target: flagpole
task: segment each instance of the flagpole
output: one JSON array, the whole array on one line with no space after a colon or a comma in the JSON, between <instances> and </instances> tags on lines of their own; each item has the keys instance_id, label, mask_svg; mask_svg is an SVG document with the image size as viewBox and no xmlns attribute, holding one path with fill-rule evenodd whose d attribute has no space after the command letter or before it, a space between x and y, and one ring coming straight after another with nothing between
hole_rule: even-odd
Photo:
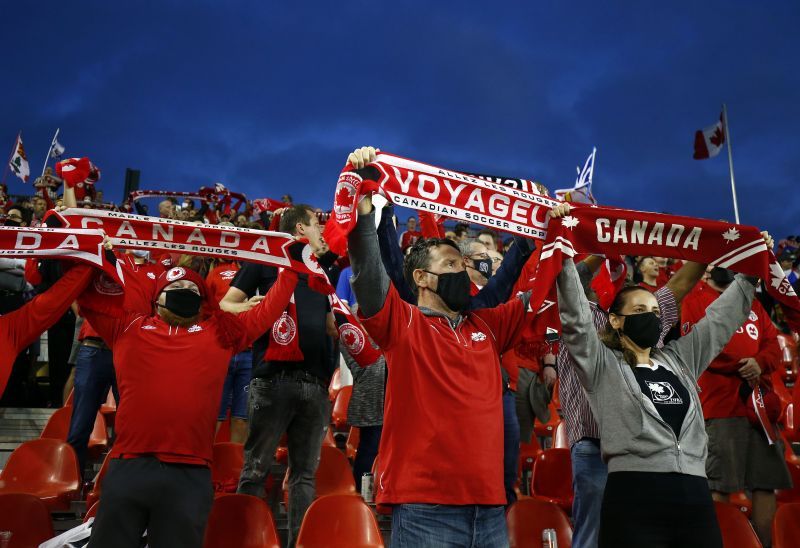
<instances>
[{"instance_id":1,"label":"flagpole","mask_svg":"<svg viewBox=\"0 0 800 548\"><path fill-rule=\"evenodd\" d=\"M51 142L50 148L48 149L47 153L43 167L41 176L44 176L45 171L49 160L50 154L57 139L57 137L60 131L60 127L59 129L58 127L53 138Z\"/></svg>"},{"instance_id":2,"label":"flagpole","mask_svg":"<svg viewBox=\"0 0 800 548\"><path fill-rule=\"evenodd\" d=\"M11 155L9 157L6 163L5 168L2 179L0 183L1 184L5 185L6 178L10 167L10 163L17 149L18 144L21 136L21 129L18 133L17 139L15 139L14 144Z\"/></svg>"},{"instance_id":3,"label":"flagpole","mask_svg":"<svg viewBox=\"0 0 800 548\"><path fill-rule=\"evenodd\" d=\"M740 223L737 198L734 175L732 156L732 151L727 112L726 106L723 102L722 109L723 107L723 124L725 132L725 139L727 146L729 165L729 169L733 201L736 225Z\"/></svg>"}]
</instances>

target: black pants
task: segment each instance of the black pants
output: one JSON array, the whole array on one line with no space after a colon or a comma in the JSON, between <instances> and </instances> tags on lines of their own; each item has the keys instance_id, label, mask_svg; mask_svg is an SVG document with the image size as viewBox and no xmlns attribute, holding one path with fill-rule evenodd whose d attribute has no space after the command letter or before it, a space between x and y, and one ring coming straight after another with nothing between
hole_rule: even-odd
<instances>
[{"instance_id":1,"label":"black pants","mask_svg":"<svg viewBox=\"0 0 800 548\"><path fill-rule=\"evenodd\" d=\"M206 524L213 502L213 490L210 470L206 467L163 463L152 457L143 457L132 459L115 459L111 461L103 483L102 497L89 544L94 548L139 548L145 529L148 533L148 545L152 548L202 548Z\"/></svg>"},{"instance_id":2,"label":"black pants","mask_svg":"<svg viewBox=\"0 0 800 548\"><path fill-rule=\"evenodd\" d=\"M63 403L63 391L69 375L70 366L68 362L72 347L75 329L75 315L69 309L48 331L48 358L49 380L49 399L54 407L61 407Z\"/></svg>"},{"instance_id":3,"label":"black pants","mask_svg":"<svg viewBox=\"0 0 800 548\"><path fill-rule=\"evenodd\" d=\"M675 473L615 472L608 475L602 506L599 539L600 548L646 547L651 548L723 548L722 540L707 480L702 477Z\"/></svg>"}]
</instances>

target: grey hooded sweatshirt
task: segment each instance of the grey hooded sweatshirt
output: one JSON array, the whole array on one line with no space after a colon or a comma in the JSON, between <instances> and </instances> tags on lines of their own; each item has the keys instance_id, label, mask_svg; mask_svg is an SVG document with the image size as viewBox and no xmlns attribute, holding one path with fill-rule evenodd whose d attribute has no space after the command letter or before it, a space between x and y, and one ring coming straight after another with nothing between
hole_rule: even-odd
<instances>
[{"instance_id":1,"label":"grey hooded sweatshirt","mask_svg":"<svg viewBox=\"0 0 800 548\"><path fill-rule=\"evenodd\" d=\"M602 456L610 472L630 471L673 472L706 477L707 438L696 380L727 343L737 328L743 324L749 314L754 294L754 284L741 274L707 310L706 317L695 325L689 334L669 343L659 350L651 349L651 357L675 374L691 394L689 405L679 436L662 420L654 405L642 392L630 366L619 351L611 350L602 343L592 321L591 311L573 261L566 259L557 282L558 297L563 340L575 360L579 380L587 394L590 406L600 426Z\"/></svg>"}]
</instances>

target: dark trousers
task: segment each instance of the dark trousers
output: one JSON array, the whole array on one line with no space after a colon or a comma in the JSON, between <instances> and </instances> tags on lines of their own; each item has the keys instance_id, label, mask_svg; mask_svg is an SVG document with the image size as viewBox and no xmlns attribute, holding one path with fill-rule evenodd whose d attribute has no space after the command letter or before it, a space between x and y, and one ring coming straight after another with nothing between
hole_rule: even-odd
<instances>
[{"instance_id":1,"label":"dark trousers","mask_svg":"<svg viewBox=\"0 0 800 548\"><path fill-rule=\"evenodd\" d=\"M49 400L53 407L61 407L63 403L63 391L69 375L69 356L71 351L75 327L75 315L69 309L48 331L48 358L49 380Z\"/></svg>"},{"instance_id":2,"label":"dark trousers","mask_svg":"<svg viewBox=\"0 0 800 548\"><path fill-rule=\"evenodd\" d=\"M73 400L73 409L67 441L74 448L78 457L81 473L84 470L88 443L99 409L106 400L110 387L119 403L119 396L116 384L112 352L107 348L98 348L87 346L81 346L78 351L75 369L75 374Z\"/></svg>"},{"instance_id":3,"label":"dark trousers","mask_svg":"<svg viewBox=\"0 0 800 548\"><path fill-rule=\"evenodd\" d=\"M115 459L111 461L103 483L102 498L93 528L90 543L93 548L139 548L145 529L148 534L148 545L152 548L202 548L207 519L213 503L213 490L210 471L207 467L199 466L162 463L152 456L130 459Z\"/></svg>"},{"instance_id":4,"label":"dark trousers","mask_svg":"<svg viewBox=\"0 0 800 548\"><path fill-rule=\"evenodd\" d=\"M711 495L706 478L676 473L626 472L615 472L608 475L602 503L599 537L599 548L647 547L652 548L723 548L722 540Z\"/></svg>"},{"instance_id":5,"label":"dark trousers","mask_svg":"<svg viewBox=\"0 0 800 548\"><path fill-rule=\"evenodd\" d=\"M382 425L360 427L359 438L359 443L357 453L353 463L353 472L355 480L356 488L359 491L361 487L362 476L366 473L370 473L375 459L377 455L382 431Z\"/></svg>"},{"instance_id":6,"label":"dark trousers","mask_svg":"<svg viewBox=\"0 0 800 548\"><path fill-rule=\"evenodd\" d=\"M520 427L516 411L516 395L513 391L507 390L503 396L504 442L504 486L507 499L507 506L516 501L516 495L514 488L517 479L519 462L520 448Z\"/></svg>"},{"instance_id":7,"label":"dark trousers","mask_svg":"<svg viewBox=\"0 0 800 548\"><path fill-rule=\"evenodd\" d=\"M237 492L264 498L264 483L272 465L276 449L283 433L287 432L289 468L289 546L294 545L303 517L315 494L315 476L319 461L320 449L330 418L330 403L326 389L319 384L283 377L272 377L268 379L256 378L250 382L249 415L249 435L244 447L245 460Z\"/></svg>"}]
</instances>

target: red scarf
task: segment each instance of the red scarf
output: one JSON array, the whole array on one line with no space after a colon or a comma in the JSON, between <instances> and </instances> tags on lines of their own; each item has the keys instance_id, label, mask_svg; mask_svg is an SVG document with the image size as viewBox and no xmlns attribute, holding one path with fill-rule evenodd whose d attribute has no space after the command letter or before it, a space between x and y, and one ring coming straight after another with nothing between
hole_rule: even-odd
<instances>
[{"instance_id":1,"label":"red scarf","mask_svg":"<svg viewBox=\"0 0 800 548\"><path fill-rule=\"evenodd\" d=\"M610 308L616 295L623 287L625 283L627 268L623 258L619 255L610 256L603 262L597 275L591 282L591 287L594 291L597 297L597 303L602 309L607 310Z\"/></svg>"},{"instance_id":2,"label":"red scarf","mask_svg":"<svg viewBox=\"0 0 800 548\"><path fill-rule=\"evenodd\" d=\"M381 355L380 351L373 348L364 328L352 314L349 309L339 298L335 293L329 293L328 298L337 326L340 344L346 347L351 355L361 367L366 367L375 363ZM298 323L295 299L293 295L287 308L279 319L275 323L270 332L270 342L263 359L269 361L302 361L304 357L299 345L298 332Z\"/></svg>"},{"instance_id":3,"label":"red scarf","mask_svg":"<svg viewBox=\"0 0 800 548\"><path fill-rule=\"evenodd\" d=\"M547 240L542 249L531 305L535 311L547 301L555 301L556 291L555 281L561 269L564 257L574 257L576 253L644 255L681 259L725 268L762 279L770 295L782 305L788 323L793 330L800 331L800 302L771 250L768 250L758 229L754 227L693 218L604 207L582 206L573 208L570 216L550 222ZM555 321L545 316L539 319L539 333Z\"/></svg>"},{"instance_id":4,"label":"red scarf","mask_svg":"<svg viewBox=\"0 0 800 548\"><path fill-rule=\"evenodd\" d=\"M285 208L290 206L281 201L275 200L268 198L261 199L257 199L252 201L252 205L255 213L259 214L262 212L273 212L278 209Z\"/></svg>"},{"instance_id":5,"label":"red scarf","mask_svg":"<svg viewBox=\"0 0 800 548\"><path fill-rule=\"evenodd\" d=\"M159 250L175 253L222 257L228 259L242 260L279 267L284 267L309 276L309 284L318 283L320 288L329 285L324 270L320 267L309 246L285 234L244 228L195 224L190 222L164 219L117 212L74 208L58 213L51 211L48 215L57 215L66 228L102 228L108 235L115 248Z\"/></svg>"},{"instance_id":6,"label":"red scarf","mask_svg":"<svg viewBox=\"0 0 800 548\"><path fill-rule=\"evenodd\" d=\"M371 192L378 192L397 205L487 226L494 229L539 239L546 238L547 212L560 202L545 197L515 189L502 183L496 183L385 153L379 151L376 161L357 171L348 163L340 175L336 188L333 212L335 221L325 224L324 236L331 249L339 255L345 255L347 246L346 240L357 219L356 207L362 195Z\"/></svg>"}]
</instances>

